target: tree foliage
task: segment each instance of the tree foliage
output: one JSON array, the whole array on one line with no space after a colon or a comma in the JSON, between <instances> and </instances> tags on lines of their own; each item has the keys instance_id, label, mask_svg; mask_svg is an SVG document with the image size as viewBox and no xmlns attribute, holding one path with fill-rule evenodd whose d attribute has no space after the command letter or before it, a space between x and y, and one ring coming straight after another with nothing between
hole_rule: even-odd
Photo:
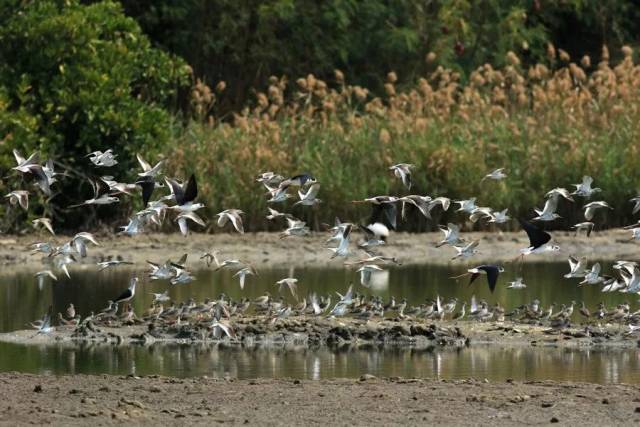
<instances>
[{"instance_id":1,"label":"tree foliage","mask_svg":"<svg viewBox=\"0 0 640 427\"><path fill-rule=\"evenodd\" d=\"M31 1L7 0L0 7L0 134L4 138L0 150L0 158L5 168L13 162L12 149L16 148L26 154L36 150L59 161L72 171L82 174L89 170L89 161L83 156L92 151L115 147L121 155L121 165L107 174L116 175L131 168L135 152L144 147L146 151L163 146L169 137L171 117L167 110L179 86L186 83L187 69L182 61L153 47L134 19L125 16L120 5L109 0L85 6L74 0L47 0ZM63 191L53 199L53 207L68 204L70 200L76 201L84 195L78 191L77 179L65 186L63 179L59 189Z\"/></svg>"}]
</instances>

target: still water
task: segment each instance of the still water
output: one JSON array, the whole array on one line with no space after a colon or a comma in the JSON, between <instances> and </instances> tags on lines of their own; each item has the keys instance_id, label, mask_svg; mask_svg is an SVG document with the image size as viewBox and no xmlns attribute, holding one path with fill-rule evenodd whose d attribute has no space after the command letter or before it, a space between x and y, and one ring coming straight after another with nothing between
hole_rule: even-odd
<instances>
[{"instance_id":1,"label":"still water","mask_svg":"<svg viewBox=\"0 0 640 427\"><path fill-rule=\"evenodd\" d=\"M444 378L486 377L491 380L537 380L546 379L603 382L640 382L640 352L633 350L571 350L551 348L476 346L456 351L450 349L433 351L374 349L311 350L305 349L256 349L222 348L211 345L200 346L166 345L117 347L100 345L68 346L30 346L0 343L0 371L15 370L29 372L69 373L156 374L179 376L227 376L235 378L276 377L309 378L356 377L364 373L385 376ZM193 298L199 301L223 292L235 299L260 296L267 291L277 295L276 280L293 275L299 279L299 294L344 292L350 282L359 283L354 270L335 268L260 269L257 277L248 277L244 292L240 290L231 270L218 271L206 270L195 272L197 280L191 284L168 287L167 282L145 280L146 271L119 269L97 272L92 265L71 272L72 278L60 277L58 282L46 283L40 290L31 272L0 276L0 333L24 328L27 322L40 318L51 303L55 313L63 311L72 302L82 316L104 308L107 300L115 297L126 288L130 277L135 274L142 279L133 303L136 313L142 313L152 302L151 292L163 292L168 288L171 298L177 302ZM562 278L569 268L565 263L525 264L522 274L528 287L522 290L506 290L506 282L515 279L514 275L507 272L501 278L494 294L489 293L484 277L469 287L465 278L457 282L449 277L466 271L462 265L438 266L425 265L396 267L375 277L373 289L357 288L360 292L379 295L386 300L391 296L408 299L409 304L418 304L437 295L446 298L454 297L468 301L474 294L491 302L499 302L508 309L538 298L545 305L584 301L591 309L601 300L609 307L629 299L633 311L639 305L636 299L620 293L601 293L599 287L576 287L577 281Z\"/></svg>"}]
</instances>

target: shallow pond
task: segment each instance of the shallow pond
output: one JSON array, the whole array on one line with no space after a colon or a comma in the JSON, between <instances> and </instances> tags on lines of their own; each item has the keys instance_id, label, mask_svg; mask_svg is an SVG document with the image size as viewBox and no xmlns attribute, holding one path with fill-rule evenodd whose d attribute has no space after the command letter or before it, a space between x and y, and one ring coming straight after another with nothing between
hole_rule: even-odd
<instances>
[{"instance_id":1,"label":"shallow pond","mask_svg":"<svg viewBox=\"0 0 640 427\"><path fill-rule=\"evenodd\" d=\"M478 346L455 351L449 349L434 351L387 349L319 349L244 349L178 345L113 347L100 345L86 345L78 347L0 344L0 371L14 370L30 372L71 373L156 374L181 376L280 377L311 378L356 377L364 373L385 376L448 378L474 377L495 380L542 380L546 379L603 382L640 382L640 353L635 350L574 350L550 348ZM107 300L113 298L126 288L130 277L135 274L142 279L132 306L141 314L152 302L151 292L162 292L168 288L171 298L178 302L193 298L198 301L224 293L235 299L260 296L267 291L277 295L276 281L289 275L299 278L299 294L344 292L350 282L358 283L359 278L352 269L336 268L261 269L258 276L249 276L243 292L231 270L215 272L211 269L194 272L198 280L188 285L169 286L165 281L148 281L145 270L116 269L98 273L93 266L71 271L72 278L60 277L58 282L47 282L40 290L31 272L0 276L0 332L24 329L27 322L40 318L51 303L55 314L63 311L72 302L82 316L104 308ZM375 277L372 289L356 287L360 293L381 295L385 301L391 296L408 299L410 305L438 296L469 301L472 295L502 304L507 310L538 297L546 307L553 302L559 305L573 301L584 301L592 310L600 300L610 307L627 299L636 310L639 302L624 293L603 294L597 286L578 288L577 281L562 278L569 268L566 263L525 264L522 274L528 287L522 290L506 290L506 282L514 279L514 274L507 272L502 275L495 293L491 295L483 277L469 287L467 277L456 281L449 277L465 272L465 267L459 264L442 267L425 265L395 267ZM294 302L288 294L284 296L290 303Z\"/></svg>"}]
</instances>

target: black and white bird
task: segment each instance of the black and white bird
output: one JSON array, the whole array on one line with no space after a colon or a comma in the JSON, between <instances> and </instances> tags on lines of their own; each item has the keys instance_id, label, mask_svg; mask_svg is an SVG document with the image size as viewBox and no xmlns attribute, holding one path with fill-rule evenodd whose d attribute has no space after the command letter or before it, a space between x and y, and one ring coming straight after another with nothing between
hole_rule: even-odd
<instances>
[{"instance_id":1,"label":"black and white bird","mask_svg":"<svg viewBox=\"0 0 640 427\"><path fill-rule=\"evenodd\" d=\"M86 157L89 157L89 159L95 166L102 167L110 167L114 166L119 163L115 159L118 155L114 155L112 149L108 149L104 152L98 150L88 154Z\"/></svg>"},{"instance_id":2,"label":"black and white bird","mask_svg":"<svg viewBox=\"0 0 640 427\"><path fill-rule=\"evenodd\" d=\"M300 205L307 206L312 206L321 203L321 199L317 198L318 193L320 188L320 183L315 183L309 186L306 192L299 190L298 193L300 200L294 203L294 206Z\"/></svg>"},{"instance_id":3,"label":"black and white bird","mask_svg":"<svg viewBox=\"0 0 640 427\"><path fill-rule=\"evenodd\" d=\"M198 194L197 185L195 175L192 174L187 182L182 184L178 183L175 179L165 177L165 181L168 186L177 205L169 207L172 209L182 212L193 212L205 206L201 203L193 203Z\"/></svg>"},{"instance_id":4,"label":"black and white bird","mask_svg":"<svg viewBox=\"0 0 640 427\"><path fill-rule=\"evenodd\" d=\"M83 206L88 205L106 205L116 203L120 201L117 197L111 195L111 189L108 184L101 179L96 180L90 180L94 193L94 198L88 199L81 203L69 206L69 208L74 208Z\"/></svg>"},{"instance_id":5,"label":"black and white bird","mask_svg":"<svg viewBox=\"0 0 640 427\"><path fill-rule=\"evenodd\" d=\"M498 279L500 273L504 272L504 268L500 266L494 265L481 265L476 267L468 269L466 273L458 276L452 277L456 279L465 276L470 275L469 286L482 274L486 274L487 278L487 282L490 290L493 293L496 287Z\"/></svg>"},{"instance_id":6,"label":"black and white bird","mask_svg":"<svg viewBox=\"0 0 640 427\"><path fill-rule=\"evenodd\" d=\"M313 184L317 182L317 180L311 174L307 173L303 173L298 175L293 176L283 181L279 185L280 188L284 187L293 186L302 187L309 184Z\"/></svg>"},{"instance_id":7,"label":"black and white bird","mask_svg":"<svg viewBox=\"0 0 640 427\"><path fill-rule=\"evenodd\" d=\"M123 292L120 296L113 300L113 303L116 304L129 301L135 296L135 292L136 286L138 282L138 278L137 277L133 277L130 281L130 283L128 289Z\"/></svg>"},{"instance_id":8,"label":"black and white bird","mask_svg":"<svg viewBox=\"0 0 640 427\"><path fill-rule=\"evenodd\" d=\"M520 223L527 235L529 240L529 247L521 249L521 257L535 253L541 253L547 251L560 251L559 247L550 243L551 239L551 235L543 230L537 227L532 224L521 219Z\"/></svg>"}]
</instances>

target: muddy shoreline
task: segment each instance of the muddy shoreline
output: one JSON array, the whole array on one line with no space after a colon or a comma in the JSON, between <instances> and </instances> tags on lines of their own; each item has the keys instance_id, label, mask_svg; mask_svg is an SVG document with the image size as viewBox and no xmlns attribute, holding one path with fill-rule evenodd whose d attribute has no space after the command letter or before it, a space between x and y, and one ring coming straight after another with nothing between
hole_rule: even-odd
<instances>
[{"instance_id":1,"label":"muddy shoreline","mask_svg":"<svg viewBox=\"0 0 640 427\"><path fill-rule=\"evenodd\" d=\"M576 324L561 328L553 328L544 323L534 323L458 321L425 322L420 320L392 319L363 321L351 318L332 319L297 316L273 322L262 316L250 316L241 318L233 318L225 323L234 330L234 336L228 337L220 332L216 335L205 325L192 325L188 324L164 326L142 322L130 325L89 323L78 327L58 327L50 334L37 334L32 330L23 330L0 334L0 342L18 343L28 345L102 343L117 345L144 344L206 344L242 348L286 348L290 346L313 349L325 346L332 348L346 346L357 348L393 347L402 349L447 348L462 348L475 345L508 346L544 346L560 348L612 348L628 349L640 346L640 333L630 333L626 327L615 324L587 325Z\"/></svg>"},{"instance_id":2,"label":"muddy shoreline","mask_svg":"<svg viewBox=\"0 0 640 427\"><path fill-rule=\"evenodd\" d=\"M163 234L153 233L134 237L116 236L109 234L95 234L101 246L90 246L89 256L69 268L89 268L98 261L118 256L138 264L144 265L145 260L163 261L170 258L176 259L184 253L189 253L189 268L205 267L204 261L198 258L205 251L220 250L223 257L238 258L259 267L275 267L304 266L315 267L342 266L345 258L331 259L325 243L327 235L323 233L315 233L309 237L280 239L278 233L224 234L192 234L186 238L178 234ZM565 260L571 254L589 257L594 260L609 261L637 257L638 244L629 240L629 232L624 230L609 230L599 233L595 233L589 238L565 232L553 232L554 240L561 248L561 253L535 254L530 261L554 261ZM448 246L436 248L435 244L442 238L442 233L395 233L390 238L388 244L380 249L383 254L397 257L405 265L429 263L443 265L451 263L460 264L462 261L450 261L456 250ZM70 236L27 235L23 236L0 236L0 266L5 270L34 270L42 267L43 256L29 254L28 245L37 241L51 241L62 245ZM473 233L463 233L467 240L480 240L479 253L470 259L468 263L503 262L512 261L528 243L523 232L488 233ZM354 252L349 259L354 260L363 255L355 250L354 244Z\"/></svg>"},{"instance_id":3,"label":"muddy shoreline","mask_svg":"<svg viewBox=\"0 0 640 427\"><path fill-rule=\"evenodd\" d=\"M206 378L179 379L154 376L97 376L81 375L63 376L2 373L3 402L0 406L0 425L52 424L57 425L113 425L126 423L138 425L210 425L214 424L305 425L471 425L487 424L498 425L561 423L565 425L625 425L640 421L640 387L626 384L600 385L583 383L535 382L489 382L485 380L448 380L400 378L378 378L364 374L360 379L310 380L239 380Z\"/></svg>"}]
</instances>

